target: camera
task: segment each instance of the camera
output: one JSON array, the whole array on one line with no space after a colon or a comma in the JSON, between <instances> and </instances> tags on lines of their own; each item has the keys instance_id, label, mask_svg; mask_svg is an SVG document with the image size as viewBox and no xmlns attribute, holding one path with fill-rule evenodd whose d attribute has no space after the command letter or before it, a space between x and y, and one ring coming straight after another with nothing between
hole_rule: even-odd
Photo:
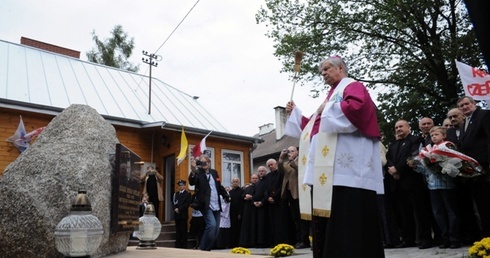
<instances>
[{"instance_id":1,"label":"camera","mask_svg":"<svg viewBox=\"0 0 490 258\"><path fill-rule=\"evenodd\" d=\"M196 165L199 166L207 165L207 162L205 161L196 160Z\"/></svg>"}]
</instances>

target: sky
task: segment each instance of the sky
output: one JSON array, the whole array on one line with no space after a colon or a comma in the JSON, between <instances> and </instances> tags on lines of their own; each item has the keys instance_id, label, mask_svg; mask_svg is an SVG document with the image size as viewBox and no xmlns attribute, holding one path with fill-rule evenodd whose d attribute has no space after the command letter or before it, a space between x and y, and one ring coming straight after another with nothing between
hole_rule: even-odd
<instances>
[{"instance_id":1,"label":"sky","mask_svg":"<svg viewBox=\"0 0 490 258\"><path fill-rule=\"evenodd\" d=\"M274 55L273 41L266 36L267 28L265 24L256 24L255 16L261 5L265 4L264 0L146 0L139 1L121 0L104 1L96 0L75 1L56 0L2 0L0 7L0 39L15 43L20 43L20 38L25 37L82 52L80 59L87 60L86 55L95 45L92 39L92 31L102 39L110 37L110 31L117 25L121 25L130 37L134 38L135 46L130 62L140 66L139 73L148 75L148 65L141 62L142 50L162 56L162 60L152 70L152 76L193 96L199 96L199 102L232 134L251 136L259 132L259 127L269 123L275 123L274 107L285 106L291 96L293 84L289 79L290 74L280 72L282 65ZM313 100L310 96L310 87L295 85L293 100L308 116L316 110L323 98ZM163 46L162 45L177 26L179 26ZM192 10L182 23L178 25L192 8Z\"/></svg>"}]
</instances>

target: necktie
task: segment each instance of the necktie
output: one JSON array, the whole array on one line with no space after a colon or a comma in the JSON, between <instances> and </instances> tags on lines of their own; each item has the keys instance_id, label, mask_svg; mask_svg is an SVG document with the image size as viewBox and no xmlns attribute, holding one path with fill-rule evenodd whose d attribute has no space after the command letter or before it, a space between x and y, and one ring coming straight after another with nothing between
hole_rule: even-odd
<instances>
[{"instance_id":1,"label":"necktie","mask_svg":"<svg viewBox=\"0 0 490 258\"><path fill-rule=\"evenodd\" d=\"M466 131L470 121L470 117L467 117L465 120L465 131Z\"/></svg>"}]
</instances>

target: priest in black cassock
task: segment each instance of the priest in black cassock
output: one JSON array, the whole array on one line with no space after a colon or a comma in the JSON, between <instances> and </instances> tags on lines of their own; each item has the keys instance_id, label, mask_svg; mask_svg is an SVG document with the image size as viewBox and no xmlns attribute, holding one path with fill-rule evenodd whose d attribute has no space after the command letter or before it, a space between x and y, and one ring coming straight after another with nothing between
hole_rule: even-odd
<instances>
[{"instance_id":1,"label":"priest in black cassock","mask_svg":"<svg viewBox=\"0 0 490 258\"><path fill-rule=\"evenodd\" d=\"M230 209L231 236L230 243L230 247L237 247L240 235L241 225L242 220L243 202L244 202L242 194L243 194L243 190L240 185L240 178L233 178L231 184L232 182L232 188L229 192L231 198Z\"/></svg>"},{"instance_id":2,"label":"priest in black cassock","mask_svg":"<svg viewBox=\"0 0 490 258\"><path fill-rule=\"evenodd\" d=\"M254 226L256 233L255 247L260 248L268 247L271 243L268 225L269 225L267 208L268 208L267 170L263 165L258 168L258 174L259 178L256 184L255 193L252 198L253 202L253 210L255 210L256 217L256 221Z\"/></svg>"},{"instance_id":3,"label":"priest in black cassock","mask_svg":"<svg viewBox=\"0 0 490 258\"><path fill-rule=\"evenodd\" d=\"M253 201L253 196L255 195L256 185L259 179L258 174L252 174L250 183L244 186L243 189L241 198L243 199L243 211L242 215L240 235L239 237L238 246L247 248L251 247L255 247L257 233L256 226L256 210Z\"/></svg>"},{"instance_id":4,"label":"priest in black cassock","mask_svg":"<svg viewBox=\"0 0 490 258\"><path fill-rule=\"evenodd\" d=\"M267 175L267 199L268 205L269 227L269 233L271 241L272 246L275 246L279 244L295 244L290 241L288 232L287 228L288 223L293 223L288 219L289 210L285 208L285 205L281 198L282 184L283 178L283 174L279 172L277 162L275 159L269 159L266 163L270 171Z\"/></svg>"}]
</instances>

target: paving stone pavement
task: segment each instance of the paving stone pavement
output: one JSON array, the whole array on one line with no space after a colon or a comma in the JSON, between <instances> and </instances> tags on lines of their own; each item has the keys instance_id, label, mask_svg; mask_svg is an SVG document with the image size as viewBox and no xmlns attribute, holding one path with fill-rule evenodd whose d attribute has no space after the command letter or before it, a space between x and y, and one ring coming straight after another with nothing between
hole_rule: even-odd
<instances>
[{"instance_id":1,"label":"paving stone pavement","mask_svg":"<svg viewBox=\"0 0 490 258\"><path fill-rule=\"evenodd\" d=\"M416 247L408 248L401 248L385 249L385 258L451 258L468 258L468 252L469 246L465 246L457 249L441 249L437 247L434 247L426 249L420 249ZM310 249L297 249L295 253L291 258L309 258L313 257ZM266 256L270 250L269 248L264 249L254 248L250 248L251 253L254 255L262 255ZM224 249L222 250L211 250L214 252L230 252L231 249Z\"/></svg>"},{"instance_id":2,"label":"paving stone pavement","mask_svg":"<svg viewBox=\"0 0 490 258\"><path fill-rule=\"evenodd\" d=\"M448 258L468 258L468 252L469 246L464 246L457 249L442 249L435 247L430 248L421 250L416 247L409 248L385 249L385 257L388 258L443 258L441 257Z\"/></svg>"}]
</instances>

